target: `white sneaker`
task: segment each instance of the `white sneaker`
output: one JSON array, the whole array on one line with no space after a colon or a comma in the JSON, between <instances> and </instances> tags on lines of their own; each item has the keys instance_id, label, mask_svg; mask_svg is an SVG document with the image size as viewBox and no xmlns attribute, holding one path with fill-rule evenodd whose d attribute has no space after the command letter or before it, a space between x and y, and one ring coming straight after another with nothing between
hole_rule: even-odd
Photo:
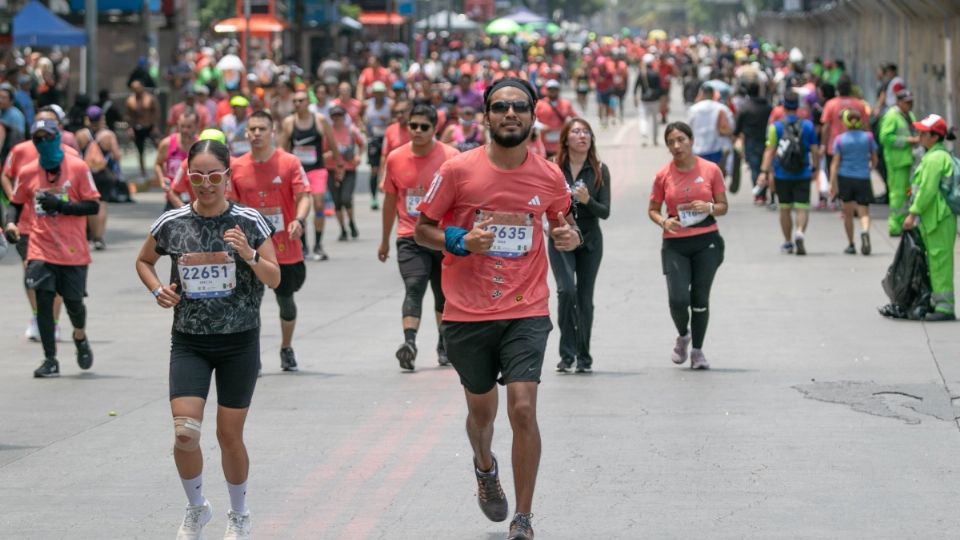
<instances>
[{"instance_id":1,"label":"white sneaker","mask_svg":"<svg viewBox=\"0 0 960 540\"><path fill-rule=\"evenodd\" d=\"M31 341L40 341L40 335L36 316L32 317L24 334L25 338Z\"/></svg>"},{"instance_id":2,"label":"white sneaker","mask_svg":"<svg viewBox=\"0 0 960 540\"><path fill-rule=\"evenodd\" d=\"M710 369L710 365L703 353L701 349L691 349L690 354L690 361L691 359L690 369L695 370L706 370Z\"/></svg>"},{"instance_id":3,"label":"white sneaker","mask_svg":"<svg viewBox=\"0 0 960 540\"><path fill-rule=\"evenodd\" d=\"M228 524L224 536L224 540L249 540L251 537L251 531L250 512L242 513L229 510L227 515L228 517Z\"/></svg>"},{"instance_id":4,"label":"white sneaker","mask_svg":"<svg viewBox=\"0 0 960 540\"><path fill-rule=\"evenodd\" d=\"M211 520L213 513L213 509L209 502L205 500L203 504L195 506L187 505L184 518L177 535L177 540L201 540L201 535L203 527Z\"/></svg>"},{"instance_id":5,"label":"white sneaker","mask_svg":"<svg viewBox=\"0 0 960 540\"><path fill-rule=\"evenodd\" d=\"M675 346L672 352L671 359L674 363L679 365L686 362L688 354L687 350L692 338L689 332L686 336L679 336L677 337Z\"/></svg>"}]
</instances>

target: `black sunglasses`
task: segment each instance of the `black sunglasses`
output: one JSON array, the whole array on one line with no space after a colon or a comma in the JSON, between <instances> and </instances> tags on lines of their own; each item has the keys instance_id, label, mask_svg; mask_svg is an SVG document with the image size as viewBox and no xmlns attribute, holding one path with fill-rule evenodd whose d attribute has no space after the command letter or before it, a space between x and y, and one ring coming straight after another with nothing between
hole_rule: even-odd
<instances>
[{"instance_id":1,"label":"black sunglasses","mask_svg":"<svg viewBox=\"0 0 960 540\"><path fill-rule=\"evenodd\" d=\"M532 106L529 101L521 100L516 101L498 101L494 102L490 105L489 110L494 113L501 114L507 113L512 106L514 112L520 114L530 112Z\"/></svg>"},{"instance_id":2,"label":"black sunglasses","mask_svg":"<svg viewBox=\"0 0 960 540\"><path fill-rule=\"evenodd\" d=\"M411 131L418 131L427 132L434 127L430 124L426 123L408 122L407 125Z\"/></svg>"}]
</instances>

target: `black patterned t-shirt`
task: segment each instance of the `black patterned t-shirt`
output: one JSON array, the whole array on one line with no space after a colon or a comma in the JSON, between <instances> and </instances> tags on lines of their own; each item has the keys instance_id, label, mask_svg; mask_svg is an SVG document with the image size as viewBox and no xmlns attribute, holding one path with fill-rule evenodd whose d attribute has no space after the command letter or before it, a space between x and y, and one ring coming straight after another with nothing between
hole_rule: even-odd
<instances>
[{"instance_id":1,"label":"black patterned t-shirt","mask_svg":"<svg viewBox=\"0 0 960 540\"><path fill-rule=\"evenodd\" d=\"M196 213L190 205L166 212L159 217L151 228L151 234L156 241L156 252L161 255L169 255L172 260L170 283L175 283L182 300L175 306L173 325L174 331L190 334L230 334L258 328L260 324L260 308L264 287L247 263L224 240L225 231L239 225L252 248L256 249L274 234L272 227L257 211L231 202L228 208L221 216L203 217Z\"/></svg>"}]
</instances>

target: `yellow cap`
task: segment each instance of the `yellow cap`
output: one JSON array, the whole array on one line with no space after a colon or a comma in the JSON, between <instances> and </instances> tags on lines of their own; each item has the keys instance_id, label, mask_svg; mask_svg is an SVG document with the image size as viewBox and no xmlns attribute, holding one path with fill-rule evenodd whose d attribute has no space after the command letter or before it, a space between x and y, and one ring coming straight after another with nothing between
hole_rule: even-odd
<instances>
[{"instance_id":1,"label":"yellow cap","mask_svg":"<svg viewBox=\"0 0 960 540\"><path fill-rule=\"evenodd\" d=\"M223 132L217 129L209 128L202 131L199 137L199 140L213 140L225 145L227 141Z\"/></svg>"},{"instance_id":2,"label":"yellow cap","mask_svg":"<svg viewBox=\"0 0 960 540\"><path fill-rule=\"evenodd\" d=\"M249 100L245 97L241 95L237 95L232 97L229 102L230 106L235 107L249 107Z\"/></svg>"}]
</instances>

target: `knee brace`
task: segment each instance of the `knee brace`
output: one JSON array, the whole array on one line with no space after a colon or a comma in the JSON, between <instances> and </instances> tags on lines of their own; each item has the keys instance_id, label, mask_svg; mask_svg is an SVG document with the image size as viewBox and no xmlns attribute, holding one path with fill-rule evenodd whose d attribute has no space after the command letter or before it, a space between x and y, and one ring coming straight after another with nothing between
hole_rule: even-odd
<instances>
[{"instance_id":1,"label":"knee brace","mask_svg":"<svg viewBox=\"0 0 960 540\"><path fill-rule=\"evenodd\" d=\"M188 417L178 416L174 417L175 433L175 448L185 451L193 451L198 449L201 432L201 421Z\"/></svg>"},{"instance_id":2,"label":"knee brace","mask_svg":"<svg viewBox=\"0 0 960 540\"><path fill-rule=\"evenodd\" d=\"M403 317L410 317L421 318L422 310L422 301L424 297L429 280L428 276L418 276L414 277L404 277L405 291L406 291L402 309L402 313Z\"/></svg>"},{"instance_id":3,"label":"knee brace","mask_svg":"<svg viewBox=\"0 0 960 540\"><path fill-rule=\"evenodd\" d=\"M72 324L74 328L85 328L86 318L86 311L85 306L82 300L72 300L64 299L64 305Z\"/></svg>"},{"instance_id":4,"label":"knee brace","mask_svg":"<svg viewBox=\"0 0 960 540\"><path fill-rule=\"evenodd\" d=\"M287 322L296 320L297 314L297 308L292 295L286 296L277 295L276 297L279 307L280 319Z\"/></svg>"}]
</instances>

